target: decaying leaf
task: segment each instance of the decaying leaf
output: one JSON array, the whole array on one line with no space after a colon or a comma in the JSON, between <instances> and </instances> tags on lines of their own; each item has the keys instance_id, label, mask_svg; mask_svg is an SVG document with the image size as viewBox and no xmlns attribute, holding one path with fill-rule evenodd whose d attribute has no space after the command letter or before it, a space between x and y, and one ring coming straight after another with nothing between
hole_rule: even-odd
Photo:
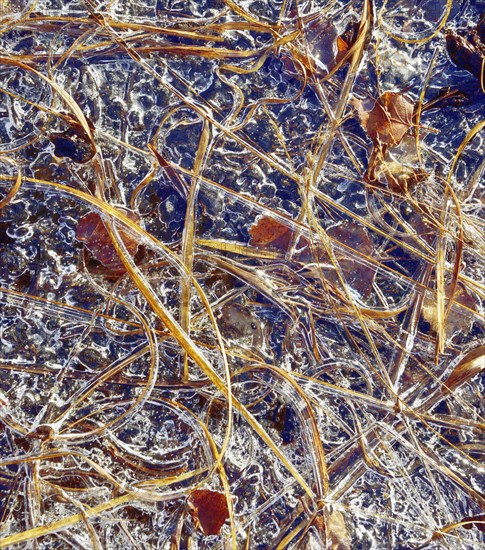
<instances>
[{"instance_id":1,"label":"decaying leaf","mask_svg":"<svg viewBox=\"0 0 485 550\"><path fill-rule=\"evenodd\" d=\"M76 239L83 242L95 260L99 262L108 269L111 274L116 275L124 274L126 270L116 251L106 228L99 214L95 213L90 213L80 219L76 231ZM127 249L130 256L134 257L137 252L139 245L138 241L125 231L120 229L120 235ZM125 215L134 221L138 221L138 215L128 210Z\"/></svg>"},{"instance_id":2,"label":"decaying leaf","mask_svg":"<svg viewBox=\"0 0 485 550\"><path fill-rule=\"evenodd\" d=\"M393 92L385 92L379 97L370 110L366 110L364 102L359 100L354 100L353 104L359 115L360 121L363 127L376 146L395 146L399 144L413 124L414 104L408 97L401 93Z\"/></svg>"},{"instance_id":3,"label":"decaying leaf","mask_svg":"<svg viewBox=\"0 0 485 550\"><path fill-rule=\"evenodd\" d=\"M229 516L229 511L225 494L215 491L202 489L193 491L190 495L188 499L190 510L196 524L202 531L206 535L217 535L225 522Z\"/></svg>"},{"instance_id":4,"label":"decaying leaf","mask_svg":"<svg viewBox=\"0 0 485 550\"><path fill-rule=\"evenodd\" d=\"M347 54L357 39L360 26L359 22L349 22L343 33L339 35L337 29L332 21L319 14L310 18L302 18L300 24L303 28L305 39L304 43L300 38L296 40L292 49L292 57L298 60L307 70L310 74L314 74L318 77L324 77L334 70L339 63L345 63ZM288 72L297 76L288 56L283 55L282 60Z\"/></svg>"},{"instance_id":5,"label":"decaying leaf","mask_svg":"<svg viewBox=\"0 0 485 550\"><path fill-rule=\"evenodd\" d=\"M365 256L372 257L375 249L366 229L355 222L349 221L326 229L327 234L331 239L348 247L351 250L335 249L335 255L347 284L356 291L364 298L368 297L371 291L376 272L376 267L366 263L364 259L351 251L354 250ZM312 267L306 270L306 274L318 277L319 273L324 275L327 281L338 286L340 280L323 245L318 245L312 248L306 238L302 237L298 240L299 251L296 257L302 263L311 264L318 260L318 268Z\"/></svg>"},{"instance_id":6,"label":"decaying leaf","mask_svg":"<svg viewBox=\"0 0 485 550\"><path fill-rule=\"evenodd\" d=\"M462 522L466 523L462 526L466 529L471 529L474 527L480 531L480 532L485 533L485 514L474 516L470 516L463 518Z\"/></svg>"},{"instance_id":7,"label":"decaying leaf","mask_svg":"<svg viewBox=\"0 0 485 550\"><path fill-rule=\"evenodd\" d=\"M358 36L360 25L359 23L354 21L355 22L349 22L343 33L337 37L337 45L338 51L336 61L338 63L343 60L343 59L347 53L356 41Z\"/></svg>"},{"instance_id":8,"label":"decaying leaf","mask_svg":"<svg viewBox=\"0 0 485 550\"><path fill-rule=\"evenodd\" d=\"M448 394L468 380L472 378L477 374L485 370L485 346L479 346L465 355L445 381L441 391L444 396Z\"/></svg>"},{"instance_id":9,"label":"decaying leaf","mask_svg":"<svg viewBox=\"0 0 485 550\"><path fill-rule=\"evenodd\" d=\"M289 227L283 223L273 218L266 216L262 216L249 230L251 237L251 244L258 246L264 246L269 245L282 250L287 250L291 237L292 233Z\"/></svg>"},{"instance_id":10,"label":"decaying leaf","mask_svg":"<svg viewBox=\"0 0 485 550\"><path fill-rule=\"evenodd\" d=\"M308 46L314 66L313 70L322 76L328 74L335 64L338 53L338 47L337 40L338 34L333 22L319 16L305 27L305 33Z\"/></svg>"}]
</instances>

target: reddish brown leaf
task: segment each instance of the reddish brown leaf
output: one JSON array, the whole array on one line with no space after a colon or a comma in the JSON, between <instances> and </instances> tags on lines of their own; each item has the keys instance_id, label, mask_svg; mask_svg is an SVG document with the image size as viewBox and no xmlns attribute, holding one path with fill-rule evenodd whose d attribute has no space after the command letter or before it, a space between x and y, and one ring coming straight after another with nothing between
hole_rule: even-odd
<instances>
[{"instance_id":1,"label":"reddish brown leaf","mask_svg":"<svg viewBox=\"0 0 485 550\"><path fill-rule=\"evenodd\" d=\"M188 498L188 503L190 507L192 515L197 526L199 526L205 535L217 535L228 517L229 517L229 512L226 497L223 493L209 490L194 490Z\"/></svg>"},{"instance_id":2,"label":"reddish brown leaf","mask_svg":"<svg viewBox=\"0 0 485 550\"><path fill-rule=\"evenodd\" d=\"M412 125L412 118L414 110L414 103L401 94L390 92L386 92L379 98L369 116L367 127L367 131L370 138L381 143L393 146L399 144L402 139Z\"/></svg>"},{"instance_id":3,"label":"reddish brown leaf","mask_svg":"<svg viewBox=\"0 0 485 550\"><path fill-rule=\"evenodd\" d=\"M371 291L377 269L359 257L350 250L346 251L338 249L335 254L345 278L346 282L364 298L368 297ZM373 257L374 247L366 229L355 222L349 221L327 229L327 233L333 240L361 253L366 256ZM300 237L298 244L299 250L296 257L301 263L313 263L317 260L322 265L329 264L330 260L323 245L316 245L313 250L305 237ZM340 280L335 270L322 267L324 275L329 282L338 285Z\"/></svg>"},{"instance_id":4,"label":"reddish brown leaf","mask_svg":"<svg viewBox=\"0 0 485 550\"><path fill-rule=\"evenodd\" d=\"M270 244L275 247L285 251L288 247L292 232L285 224L271 217L263 216L248 230L251 236L251 244L258 246L264 246Z\"/></svg>"},{"instance_id":5,"label":"reddish brown leaf","mask_svg":"<svg viewBox=\"0 0 485 550\"><path fill-rule=\"evenodd\" d=\"M462 526L466 529L470 529L474 527L476 528L483 533L485 533L485 514L480 514L482 515L471 516L463 518L462 522L468 522Z\"/></svg>"},{"instance_id":6,"label":"reddish brown leaf","mask_svg":"<svg viewBox=\"0 0 485 550\"><path fill-rule=\"evenodd\" d=\"M485 369L485 346L479 346L478 348L474 349L467 354L463 358L453 370L444 383L441 391L443 395L446 395L464 383L472 378L477 374Z\"/></svg>"},{"instance_id":7,"label":"reddish brown leaf","mask_svg":"<svg viewBox=\"0 0 485 550\"><path fill-rule=\"evenodd\" d=\"M337 63L341 61L353 45L357 39L360 25L358 22L350 22L343 33L337 37L337 45L338 51L336 59Z\"/></svg>"},{"instance_id":8,"label":"reddish brown leaf","mask_svg":"<svg viewBox=\"0 0 485 550\"><path fill-rule=\"evenodd\" d=\"M100 216L96 213L91 213L81 218L77 226L76 235L77 240L84 242L86 247L89 251L94 259L101 263L111 272L117 274L122 274L126 272L125 268L118 255L106 228ZM138 249L138 241L129 234L123 230L120 230L120 235L125 245L130 256L134 257ZM125 214L134 221L138 221L137 215L129 211Z\"/></svg>"}]
</instances>

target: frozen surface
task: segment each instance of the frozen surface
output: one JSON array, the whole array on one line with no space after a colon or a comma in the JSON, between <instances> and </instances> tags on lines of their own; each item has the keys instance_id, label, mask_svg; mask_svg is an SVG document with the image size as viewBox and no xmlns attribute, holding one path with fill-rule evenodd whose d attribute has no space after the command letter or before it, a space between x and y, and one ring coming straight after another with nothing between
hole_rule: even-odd
<instances>
[{"instance_id":1,"label":"frozen surface","mask_svg":"<svg viewBox=\"0 0 485 550\"><path fill-rule=\"evenodd\" d=\"M483 16L477 2L414 1L360 2L225 0L190 1L0 0L0 513L0 548L141 548L362 549L477 548L484 546L483 395L484 337L483 127L484 95L478 78L452 64L445 46L445 32L472 33ZM366 118L384 92L402 93L413 106L410 122L390 118L391 137L375 139ZM232 514L218 534L207 534L190 504L190 495L201 488L224 494ZM391 135L405 126L401 140Z\"/></svg>"}]
</instances>

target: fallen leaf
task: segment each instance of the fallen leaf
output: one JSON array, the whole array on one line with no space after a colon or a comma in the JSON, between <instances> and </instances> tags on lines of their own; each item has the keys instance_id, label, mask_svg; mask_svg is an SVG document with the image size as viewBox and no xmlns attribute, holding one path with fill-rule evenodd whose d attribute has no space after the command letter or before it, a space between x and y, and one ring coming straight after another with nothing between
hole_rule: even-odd
<instances>
[{"instance_id":1,"label":"fallen leaf","mask_svg":"<svg viewBox=\"0 0 485 550\"><path fill-rule=\"evenodd\" d=\"M76 231L76 237L78 241L84 242L85 246L89 251L94 259L99 262L104 266L113 274L121 275L127 271L118 255L107 230L99 214L95 213L90 213L80 219ZM119 232L130 256L134 257L138 249L139 244L138 241L125 231L121 229ZM138 221L138 216L130 211L126 212L127 217L134 221Z\"/></svg>"},{"instance_id":2,"label":"fallen leaf","mask_svg":"<svg viewBox=\"0 0 485 550\"><path fill-rule=\"evenodd\" d=\"M320 16L316 18L305 26L305 33L308 49L311 55L312 69L321 76L326 76L335 65L338 52L338 46L337 42L338 34L334 25L331 21Z\"/></svg>"},{"instance_id":3,"label":"fallen leaf","mask_svg":"<svg viewBox=\"0 0 485 550\"><path fill-rule=\"evenodd\" d=\"M462 523L466 523L462 526L466 529L471 529L474 527L483 533L485 533L485 514L480 514L482 515L472 516L466 517L462 519Z\"/></svg>"},{"instance_id":4,"label":"fallen leaf","mask_svg":"<svg viewBox=\"0 0 485 550\"><path fill-rule=\"evenodd\" d=\"M292 232L288 226L281 222L273 218L266 216L262 216L249 230L251 237L251 244L258 246L265 246L270 244L274 247L283 250L287 250L292 234Z\"/></svg>"},{"instance_id":5,"label":"fallen leaf","mask_svg":"<svg viewBox=\"0 0 485 550\"><path fill-rule=\"evenodd\" d=\"M373 265L365 264L359 257L352 257L352 251L345 253L337 250L336 254L339 264L348 285L358 292L362 297L367 298L371 292L376 273L376 269ZM347 222L340 225L331 227L327 230L327 234L335 240L367 256L372 257L374 248L373 244L365 228L358 224L353 222ZM336 273L334 278L337 279Z\"/></svg>"},{"instance_id":6,"label":"fallen leaf","mask_svg":"<svg viewBox=\"0 0 485 550\"><path fill-rule=\"evenodd\" d=\"M448 394L461 385L472 378L477 374L485 370L485 346L479 346L465 355L444 382L441 391L444 396Z\"/></svg>"},{"instance_id":7,"label":"fallen leaf","mask_svg":"<svg viewBox=\"0 0 485 550\"><path fill-rule=\"evenodd\" d=\"M377 100L370 111L365 110L363 102L354 101L362 125L375 145L381 145L394 146L399 144L413 124L414 103L403 94L395 92L384 92Z\"/></svg>"},{"instance_id":8,"label":"fallen leaf","mask_svg":"<svg viewBox=\"0 0 485 550\"><path fill-rule=\"evenodd\" d=\"M225 522L229 516L229 511L225 494L215 491L202 489L193 491L188 498L188 502L192 515L197 526L201 528L202 532L206 535L217 535Z\"/></svg>"},{"instance_id":9,"label":"fallen leaf","mask_svg":"<svg viewBox=\"0 0 485 550\"><path fill-rule=\"evenodd\" d=\"M350 250L335 249L335 255L347 284L360 294L363 298L367 298L370 294L375 277L376 269L373 265L366 263L364 259L359 256L353 255L352 249L368 257L372 257L374 252L374 245L365 228L352 221L329 227L326 231L328 236L335 241L347 246ZM325 279L333 284L338 285L340 280L335 269L329 267L330 259L323 245L318 245L312 250L308 241L305 237L300 237L298 243L300 248L296 257L302 264L311 264L318 260L319 265L317 269L313 268L307 271L307 275L318 277L323 272Z\"/></svg>"}]
</instances>

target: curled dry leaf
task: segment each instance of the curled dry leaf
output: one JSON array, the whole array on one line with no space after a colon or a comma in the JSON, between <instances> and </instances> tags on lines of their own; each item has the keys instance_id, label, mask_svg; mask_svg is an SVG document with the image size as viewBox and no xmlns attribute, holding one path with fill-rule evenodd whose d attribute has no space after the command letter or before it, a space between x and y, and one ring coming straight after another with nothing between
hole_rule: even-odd
<instances>
[{"instance_id":1,"label":"curled dry leaf","mask_svg":"<svg viewBox=\"0 0 485 550\"><path fill-rule=\"evenodd\" d=\"M76 231L76 239L83 242L91 254L93 258L107 268L110 274L117 275L125 274L126 270L118 255L107 230L99 214L95 213L90 213L80 219ZM120 230L120 235L125 245L130 256L134 257L137 252L139 244L137 240L123 230ZM138 221L138 215L128 210L125 215L134 221Z\"/></svg>"},{"instance_id":2,"label":"curled dry leaf","mask_svg":"<svg viewBox=\"0 0 485 550\"><path fill-rule=\"evenodd\" d=\"M485 370L485 346L479 346L465 355L445 381L442 388L441 392L444 396L448 394L468 380L472 378L477 374Z\"/></svg>"},{"instance_id":3,"label":"curled dry leaf","mask_svg":"<svg viewBox=\"0 0 485 550\"><path fill-rule=\"evenodd\" d=\"M414 104L410 99L403 94L394 92L385 92L378 99L370 110L366 110L363 101L358 100L354 100L353 104L359 115L360 121L363 127L376 146L394 146L398 145L413 124Z\"/></svg>"},{"instance_id":4,"label":"curled dry leaf","mask_svg":"<svg viewBox=\"0 0 485 550\"><path fill-rule=\"evenodd\" d=\"M217 535L225 522L229 516L229 511L225 494L215 491L202 489L193 491L188 498L188 502L192 516L196 524L202 531L206 535Z\"/></svg>"}]
</instances>

